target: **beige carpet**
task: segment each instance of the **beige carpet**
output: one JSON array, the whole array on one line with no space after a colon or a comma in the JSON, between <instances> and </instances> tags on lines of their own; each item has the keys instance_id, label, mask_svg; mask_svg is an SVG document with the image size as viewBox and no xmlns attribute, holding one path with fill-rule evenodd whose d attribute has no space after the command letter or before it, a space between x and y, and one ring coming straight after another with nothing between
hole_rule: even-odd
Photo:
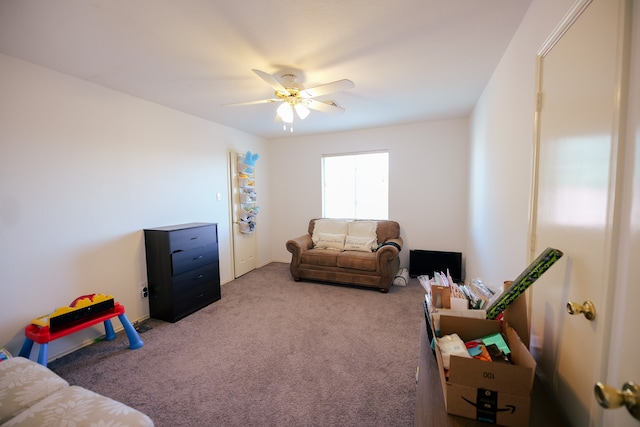
<instances>
[{"instance_id":1,"label":"beige carpet","mask_svg":"<svg viewBox=\"0 0 640 427\"><path fill-rule=\"evenodd\" d=\"M416 279L411 279L408 287L393 286L388 294L361 288L292 281L287 263L271 263L222 286L222 299L174 324L151 319L143 324L151 328L140 335L146 345L138 350L129 350L125 333L120 333L114 342L98 342L50 363L49 367L68 381L121 401L148 414L158 426L412 426L415 406L415 380L424 291Z\"/></svg>"}]
</instances>

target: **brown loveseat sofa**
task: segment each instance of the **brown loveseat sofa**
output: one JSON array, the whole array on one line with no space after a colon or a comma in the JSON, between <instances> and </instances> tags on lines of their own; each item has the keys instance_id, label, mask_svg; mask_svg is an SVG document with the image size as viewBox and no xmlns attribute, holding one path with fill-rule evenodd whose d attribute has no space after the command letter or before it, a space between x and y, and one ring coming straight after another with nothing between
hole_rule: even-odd
<instances>
[{"instance_id":1,"label":"brown loveseat sofa","mask_svg":"<svg viewBox=\"0 0 640 427\"><path fill-rule=\"evenodd\" d=\"M354 220L333 220L321 218L310 220L307 234L288 241L285 246L292 255L290 270L295 281L307 280L345 284L376 288L383 292L388 291L399 268L399 255L403 242L400 236L400 228L398 222L387 220L374 221Z\"/></svg>"}]
</instances>

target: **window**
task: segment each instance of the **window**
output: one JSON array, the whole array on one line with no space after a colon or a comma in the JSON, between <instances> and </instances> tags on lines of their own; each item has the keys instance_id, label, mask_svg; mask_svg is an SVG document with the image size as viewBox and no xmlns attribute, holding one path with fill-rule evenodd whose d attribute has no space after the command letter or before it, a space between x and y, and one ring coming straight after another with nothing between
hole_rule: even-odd
<instances>
[{"instance_id":1,"label":"window","mask_svg":"<svg viewBox=\"0 0 640 427\"><path fill-rule=\"evenodd\" d=\"M388 219L388 151L340 155L323 155L322 160L322 201L323 217L330 218L379 219Z\"/></svg>"}]
</instances>

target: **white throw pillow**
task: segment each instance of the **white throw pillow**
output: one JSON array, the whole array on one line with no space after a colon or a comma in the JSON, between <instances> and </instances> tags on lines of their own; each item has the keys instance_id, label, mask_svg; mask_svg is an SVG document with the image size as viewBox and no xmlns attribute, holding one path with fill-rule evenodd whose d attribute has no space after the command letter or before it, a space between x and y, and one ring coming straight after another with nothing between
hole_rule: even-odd
<instances>
[{"instance_id":1,"label":"white throw pillow","mask_svg":"<svg viewBox=\"0 0 640 427\"><path fill-rule=\"evenodd\" d=\"M319 219L315 221L312 236L312 240L315 247L318 242L319 237L319 233L340 234L347 235L347 221L342 219Z\"/></svg>"},{"instance_id":2,"label":"white throw pillow","mask_svg":"<svg viewBox=\"0 0 640 427\"><path fill-rule=\"evenodd\" d=\"M354 237L367 237L373 240L372 241L370 249L375 249L378 243L377 240L377 221L353 221L348 223L348 227L347 235Z\"/></svg>"},{"instance_id":3,"label":"white throw pillow","mask_svg":"<svg viewBox=\"0 0 640 427\"><path fill-rule=\"evenodd\" d=\"M344 247L345 235L346 234L318 233L319 237L318 242L315 246L316 248L325 249L329 249L333 250L342 251Z\"/></svg>"},{"instance_id":4,"label":"white throw pillow","mask_svg":"<svg viewBox=\"0 0 640 427\"><path fill-rule=\"evenodd\" d=\"M371 252L372 248L375 244L375 240L370 237L359 237L347 235L344 246L344 250L351 250L356 251Z\"/></svg>"}]
</instances>

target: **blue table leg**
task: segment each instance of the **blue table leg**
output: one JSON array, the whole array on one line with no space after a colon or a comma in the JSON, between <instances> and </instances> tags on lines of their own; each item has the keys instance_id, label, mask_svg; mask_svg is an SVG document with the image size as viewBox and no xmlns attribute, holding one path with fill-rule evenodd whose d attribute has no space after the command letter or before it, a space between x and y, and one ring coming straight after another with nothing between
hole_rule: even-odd
<instances>
[{"instance_id":1,"label":"blue table leg","mask_svg":"<svg viewBox=\"0 0 640 427\"><path fill-rule=\"evenodd\" d=\"M128 338L130 346L129 345L130 349L138 349L144 345L143 341L140 339L139 335L128 319L124 313L118 316L118 317L124 328Z\"/></svg>"},{"instance_id":2,"label":"blue table leg","mask_svg":"<svg viewBox=\"0 0 640 427\"><path fill-rule=\"evenodd\" d=\"M112 323L110 319L108 319L103 322L104 324L106 335L105 340L108 341L115 340L116 336Z\"/></svg>"},{"instance_id":3,"label":"blue table leg","mask_svg":"<svg viewBox=\"0 0 640 427\"><path fill-rule=\"evenodd\" d=\"M38 358L38 363L46 367L47 367L48 351L48 343L43 343L45 344L40 344L40 348Z\"/></svg>"},{"instance_id":4,"label":"blue table leg","mask_svg":"<svg viewBox=\"0 0 640 427\"><path fill-rule=\"evenodd\" d=\"M34 341L29 338L25 338L25 340L21 349L18 356L23 357L29 359L32 349Z\"/></svg>"}]
</instances>

